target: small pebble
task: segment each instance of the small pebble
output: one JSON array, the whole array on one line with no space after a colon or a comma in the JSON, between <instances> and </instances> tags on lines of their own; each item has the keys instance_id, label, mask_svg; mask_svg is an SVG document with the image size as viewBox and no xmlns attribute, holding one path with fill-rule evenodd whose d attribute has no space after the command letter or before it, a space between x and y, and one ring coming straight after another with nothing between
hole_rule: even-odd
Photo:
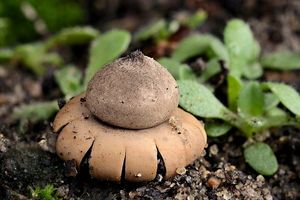
<instances>
[{"instance_id":1,"label":"small pebble","mask_svg":"<svg viewBox=\"0 0 300 200\"><path fill-rule=\"evenodd\" d=\"M49 151L48 144L47 146L47 141L45 139L41 139L38 143L42 150L47 151Z\"/></svg>"},{"instance_id":2,"label":"small pebble","mask_svg":"<svg viewBox=\"0 0 300 200\"><path fill-rule=\"evenodd\" d=\"M256 181L261 182L265 182L265 178L261 175L259 175L256 177Z\"/></svg>"},{"instance_id":3,"label":"small pebble","mask_svg":"<svg viewBox=\"0 0 300 200\"><path fill-rule=\"evenodd\" d=\"M159 173L156 177L156 181L161 182L163 180L163 176L160 174Z\"/></svg>"},{"instance_id":4,"label":"small pebble","mask_svg":"<svg viewBox=\"0 0 300 200\"><path fill-rule=\"evenodd\" d=\"M130 191L128 195L130 199L132 199L136 197L136 193L131 191L131 193Z\"/></svg>"},{"instance_id":5,"label":"small pebble","mask_svg":"<svg viewBox=\"0 0 300 200\"><path fill-rule=\"evenodd\" d=\"M69 186L67 185L63 185L57 188L57 194L58 196L63 198L67 198L67 197L69 193Z\"/></svg>"},{"instance_id":6,"label":"small pebble","mask_svg":"<svg viewBox=\"0 0 300 200\"><path fill-rule=\"evenodd\" d=\"M220 179L217 178L212 176L212 177L209 178L207 182L210 188L211 187L213 189L214 189L218 188L221 182Z\"/></svg>"},{"instance_id":7,"label":"small pebble","mask_svg":"<svg viewBox=\"0 0 300 200\"><path fill-rule=\"evenodd\" d=\"M186 174L186 172L187 170L183 167L181 168L176 169L176 173L180 175L182 175Z\"/></svg>"},{"instance_id":8,"label":"small pebble","mask_svg":"<svg viewBox=\"0 0 300 200\"><path fill-rule=\"evenodd\" d=\"M5 137L1 132L0 134L0 153L5 153L8 149L8 147L10 143L11 142L7 139Z\"/></svg>"},{"instance_id":9,"label":"small pebble","mask_svg":"<svg viewBox=\"0 0 300 200\"><path fill-rule=\"evenodd\" d=\"M187 197L187 200L194 200L195 198L194 197L190 195L190 196Z\"/></svg>"},{"instance_id":10,"label":"small pebble","mask_svg":"<svg viewBox=\"0 0 300 200\"><path fill-rule=\"evenodd\" d=\"M210 154L214 156L217 155L219 150L218 149L217 145L215 144L211 146L210 145L209 150Z\"/></svg>"}]
</instances>

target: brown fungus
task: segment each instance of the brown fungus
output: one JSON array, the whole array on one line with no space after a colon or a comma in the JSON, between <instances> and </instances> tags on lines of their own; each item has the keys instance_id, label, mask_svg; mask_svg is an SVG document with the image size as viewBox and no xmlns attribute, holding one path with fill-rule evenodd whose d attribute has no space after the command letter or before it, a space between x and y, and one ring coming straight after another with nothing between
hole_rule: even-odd
<instances>
[{"instance_id":1,"label":"brown fungus","mask_svg":"<svg viewBox=\"0 0 300 200\"><path fill-rule=\"evenodd\" d=\"M140 182L154 180L162 163L165 170L164 177L166 179L175 175L177 169L182 168L193 162L196 158L200 156L206 144L206 134L202 124L194 117L190 114L176 107L172 110L167 119L150 128L138 129L129 129L113 126L103 120L99 120L90 109L91 105L89 105L87 95L84 93L70 100L58 113L54 121L53 126L55 132L59 133L56 144L57 153L64 161L74 160L78 169L87 155L91 176L100 179L120 182L123 177L127 181ZM145 95L142 93L137 93L135 98L139 99L138 95ZM133 82L137 79L125 80ZM160 116L155 113L151 113L155 116ZM168 105L160 105L165 108ZM159 108L158 112L164 108ZM114 115L118 114L113 111ZM117 88L117 85L112 86ZM162 159L162 162L157 161Z\"/></svg>"}]
</instances>

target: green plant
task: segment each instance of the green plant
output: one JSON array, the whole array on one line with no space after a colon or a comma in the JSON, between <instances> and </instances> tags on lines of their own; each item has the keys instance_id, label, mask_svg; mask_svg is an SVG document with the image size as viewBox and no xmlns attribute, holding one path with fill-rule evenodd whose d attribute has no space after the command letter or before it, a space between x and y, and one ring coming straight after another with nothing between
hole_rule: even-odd
<instances>
[{"instance_id":1,"label":"green plant","mask_svg":"<svg viewBox=\"0 0 300 200\"><path fill-rule=\"evenodd\" d=\"M0 30L1 28L0 41L1 39L1 34L7 34L7 39L3 42L6 42L2 45L14 45L20 42L29 42L40 36L40 32L38 27L40 27L41 22L43 23L47 32L54 33L60 30L65 27L69 27L81 24L84 22L84 12L79 2L77 1L67 0L63 1L57 0L45 0L41 1L37 0L10 0L8 1L0 1ZM5 19L6 26L4 32L2 29L3 19ZM1 40L0 45L1 47Z\"/></svg>"},{"instance_id":2,"label":"green plant","mask_svg":"<svg viewBox=\"0 0 300 200\"><path fill-rule=\"evenodd\" d=\"M85 90L87 84L94 74L99 70L106 64L112 61L117 58L126 51L128 47L131 40L131 34L124 30L111 30L95 38L92 42L90 48L89 62L85 72L85 76L83 76L81 71L76 68L77 67L68 66L56 71L55 75L55 79L59 86L61 90L67 98L74 96Z\"/></svg>"},{"instance_id":3,"label":"green plant","mask_svg":"<svg viewBox=\"0 0 300 200\"><path fill-rule=\"evenodd\" d=\"M51 184L47 184L46 186L42 188L40 187L35 187L34 189L30 188L30 198L34 200L58 200L61 198L58 198L55 188Z\"/></svg>"},{"instance_id":4,"label":"green plant","mask_svg":"<svg viewBox=\"0 0 300 200\"><path fill-rule=\"evenodd\" d=\"M87 43L98 37L100 34L97 30L90 27L74 27L64 29L53 36L42 42L20 45L13 49L0 49L0 60L4 62L19 61L25 67L31 70L35 75L39 76L43 75L45 70L48 65L59 67L65 64L61 56L57 53L51 50L54 47L62 45L74 45ZM49 119L59 109L57 104L54 100L53 101L45 102L23 105L14 108L12 115L14 119L20 120L20 131L25 132L27 128L26 128L29 121L33 123L40 121ZM72 65L66 65L67 66L59 69L55 72L56 80L63 94L68 98L83 91L82 76L82 72L77 68Z\"/></svg>"},{"instance_id":5,"label":"green plant","mask_svg":"<svg viewBox=\"0 0 300 200\"><path fill-rule=\"evenodd\" d=\"M55 79L66 100L84 91L87 84L95 72L108 63L117 58L126 51L131 40L131 34L124 30L112 30L105 33L101 34L95 29L88 27L75 27L73 28L65 28L55 35L42 42L31 44L27 44L19 46L14 49L0 49L0 61L7 62L11 60L17 60L26 67L39 76L43 74L47 65L58 66L65 66L56 70L54 74ZM56 53L50 50L54 47L62 45L70 45L86 43L92 41L89 53L90 53L88 65L84 77L82 72L72 64L65 64L62 58ZM53 107L53 102L45 102L45 103L34 105L25 105L15 108L13 114L14 118L20 120L23 133L29 118L34 115L34 122L47 119L51 117L58 107ZM167 23L164 19L144 29L136 35L142 40L150 38L165 39L178 29L179 22L174 21ZM206 12L199 11L194 14L183 19L180 23L193 28L202 23L206 17ZM185 71L180 72L180 76L188 76L193 74L187 65ZM50 104L52 109L48 109Z\"/></svg>"},{"instance_id":6,"label":"green plant","mask_svg":"<svg viewBox=\"0 0 300 200\"><path fill-rule=\"evenodd\" d=\"M29 104L19 106L15 107L12 114L12 118L15 120L19 120L19 131L20 133L24 133L27 131L29 122L34 123L44 120L48 119L55 114L58 110L59 109L56 101L50 101L48 102L40 102Z\"/></svg>"},{"instance_id":7,"label":"green plant","mask_svg":"<svg viewBox=\"0 0 300 200\"><path fill-rule=\"evenodd\" d=\"M177 80L180 90L180 106L195 115L203 119L206 123L206 128L207 132L210 137L218 137L225 134L233 127L237 128L246 138L251 138L254 134L258 134L272 127L291 126L300 127L300 97L296 90L290 86L282 83L265 82L261 82L255 79L262 77L264 68L269 68L281 70L299 69L300 65L299 63L300 55L292 52L274 53L260 58L260 45L255 39L248 25L240 19L233 19L227 23L224 32L224 43L212 35L204 34L193 34L183 39L174 51L170 58L161 58L160 63L166 67L173 75ZM276 158L270 147L267 144L255 142L245 149L244 155L248 163L258 172L265 175L271 175L276 172L278 167ZM213 86L209 84L209 80L221 71L224 66L228 68L228 73L226 76L227 86L227 102L221 103L214 94ZM183 62L198 56L203 56L207 61L207 67L200 73L195 73ZM262 157L254 157L258 153Z\"/></svg>"},{"instance_id":8,"label":"green plant","mask_svg":"<svg viewBox=\"0 0 300 200\"><path fill-rule=\"evenodd\" d=\"M140 41L151 40L157 41L164 40L168 39L174 33L179 30L180 26L181 25L186 26L191 29L197 28L200 25L205 21L207 17L207 13L202 10L200 10L194 13L195 14L185 16L180 19L174 19L170 21L168 21L164 19L160 19L153 22L146 26L140 30L135 34L135 39Z\"/></svg>"},{"instance_id":9,"label":"green plant","mask_svg":"<svg viewBox=\"0 0 300 200\"><path fill-rule=\"evenodd\" d=\"M131 34L124 30L112 30L105 33L101 34L96 30L90 27L74 27L72 28L66 28L44 41L31 44L20 45L13 49L0 49L0 61L4 62L8 62L12 60L17 61L39 76L43 75L47 66L50 65L61 68L56 70L54 74L55 79L66 100L84 91L87 84L95 72L108 63L117 58L126 51L131 40ZM58 106L53 106L54 102L46 102L30 105L24 105L14 108L13 117L20 120L21 130L26 130L26 125L29 119L33 122L44 120L50 118L54 112L58 110ZM56 46L81 44L90 42L92 41L89 52L90 54L87 68L84 75L77 67L64 61L56 52L51 50ZM167 22L162 20L144 29L136 35L142 40L152 38L161 39L165 39L177 30L179 25L178 21ZM202 23L206 17L206 13L202 11L198 11L193 15L185 17L180 23L193 28ZM187 71L180 72L180 76L186 76L193 75L188 66L185 67Z\"/></svg>"},{"instance_id":10,"label":"green plant","mask_svg":"<svg viewBox=\"0 0 300 200\"><path fill-rule=\"evenodd\" d=\"M264 56L260 56L260 46L254 37L249 26L241 20L233 19L227 23L224 32L224 42L212 35L195 33L183 39L177 46L170 57L159 58L159 62L168 69L178 82L180 93L180 106L206 122L206 131L210 137L218 137L227 133L234 127L246 137L251 139L254 134L259 134L272 127L291 126L300 127L300 97L298 92L290 86L282 83L264 82L259 80L263 74L265 68L270 68L276 70L285 70L300 69L300 54L292 52L276 52ZM127 50L131 40L131 35L125 30L112 30L101 34L96 30L88 27L82 28L67 28L43 42L32 44L23 45L13 49L0 49L0 60L6 61L17 59L38 75L43 74L45 63L65 67L55 70L55 80L66 99L78 94L85 90L86 85L94 73L106 64L117 58ZM266 143L253 142L249 146L245 147L244 156L247 162L257 171L262 174L271 175L276 172L278 166L276 158L272 150ZM64 63L56 53L51 51L55 46L87 43L91 41L89 60L84 76L81 70L68 63ZM202 23L205 18L198 13L198 17L192 15L185 23L160 21L138 33L135 37L141 40L155 39L155 41L167 38L177 30L175 25L181 23L193 27L198 23ZM29 105L14 109L14 117L25 121L34 116L35 121L49 118L58 108L53 106L55 102L46 102L45 104ZM229 70L225 75L227 95L227 101L221 102L215 95L214 87L209 81L225 69ZM200 55L206 61L206 67L199 73L194 72L187 62ZM258 160L254 155L259 153L263 155ZM52 109L48 112L49 104Z\"/></svg>"},{"instance_id":11,"label":"green plant","mask_svg":"<svg viewBox=\"0 0 300 200\"><path fill-rule=\"evenodd\" d=\"M69 45L85 43L93 40L91 44L90 51L89 62L84 77L83 74L77 67L71 64L56 70L54 74L55 79L66 100L84 91L87 83L91 78L94 73L106 64L117 58L127 50L132 36L126 30L112 30L102 34L100 34L95 30L88 27L77 27L63 30L59 33L50 38L44 42L33 45L29 44L20 46L15 50L24 61L30 69L38 75L43 73L44 69L41 65L43 60L52 58L46 53L46 49L59 45ZM23 133L26 129L26 124L30 121L34 123L43 120L49 119L58 109L57 103L54 101L38 103L18 106L13 110L13 118L20 120L20 128ZM3 50L4 58L6 52ZM21 49L23 54L20 53Z\"/></svg>"},{"instance_id":12,"label":"green plant","mask_svg":"<svg viewBox=\"0 0 300 200\"><path fill-rule=\"evenodd\" d=\"M19 45L14 48L8 49L0 49L0 62L7 62L14 61L14 63L20 63L24 67L32 71L35 75L40 76L44 74L46 67L50 65L56 67L64 65L64 61L60 55L53 50L54 47L64 45L75 45L87 43L93 40L99 35L99 31L90 27L75 27L71 28L66 28L44 41Z\"/></svg>"}]
</instances>

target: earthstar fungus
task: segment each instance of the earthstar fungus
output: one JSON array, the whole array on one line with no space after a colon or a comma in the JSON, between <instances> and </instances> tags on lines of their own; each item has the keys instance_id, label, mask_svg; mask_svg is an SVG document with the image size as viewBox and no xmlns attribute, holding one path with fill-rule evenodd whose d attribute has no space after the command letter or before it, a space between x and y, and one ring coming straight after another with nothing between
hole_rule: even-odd
<instances>
[{"instance_id":1,"label":"earthstar fungus","mask_svg":"<svg viewBox=\"0 0 300 200\"><path fill-rule=\"evenodd\" d=\"M73 98L58 112L53 124L54 132L59 133L56 145L57 154L65 161L75 160L78 169L83 159L87 155L91 177L100 179L120 182L122 178L127 181L138 182L154 180L162 163L164 170L164 178L166 179L175 175L177 169L187 166L200 156L206 144L206 134L202 124L190 114L178 108L179 94L176 82L170 74L158 63L140 52L136 51L107 65L95 75L89 83L87 91Z\"/></svg>"}]
</instances>

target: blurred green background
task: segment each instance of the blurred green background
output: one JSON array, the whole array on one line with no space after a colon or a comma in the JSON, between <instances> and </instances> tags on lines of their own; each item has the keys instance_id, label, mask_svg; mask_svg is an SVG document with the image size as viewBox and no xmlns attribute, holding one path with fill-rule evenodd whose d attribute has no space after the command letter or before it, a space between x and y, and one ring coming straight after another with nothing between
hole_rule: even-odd
<instances>
[{"instance_id":1,"label":"blurred green background","mask_svg":"<svg viewBox=\"0 0 300 200\"><path fill-rule=\"evenodd\" d=\"M82 7L81 2L77 1L67 0L62 1L60 0L42 0L44 1L36 0L2 0L0 3L0 46L12 45L21 42L28 42L58 31L62 28L76 25L84 23L86 19L85 11Z\"/></svg>"}]
</instances>

